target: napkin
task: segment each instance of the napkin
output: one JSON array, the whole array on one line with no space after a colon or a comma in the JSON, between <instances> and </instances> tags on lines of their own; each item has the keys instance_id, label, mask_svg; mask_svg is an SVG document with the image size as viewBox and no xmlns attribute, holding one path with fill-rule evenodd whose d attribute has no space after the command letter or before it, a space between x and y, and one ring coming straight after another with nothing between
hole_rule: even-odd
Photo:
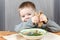
<instances>
[{"instance_id":1,"label":"napkin","mask_svg":"<svg viewBox=\"0 0 60 40\"><path fill-rule=\"evenodd\" d=\"M53 33L48 32L42 39L43 40L60 40L60 35L57 35Z\"/></svg>"},{"instance_id":2,"label":"napkin","mask_svg":"<svg viewBox=\"0 0 60 40\"><path fill-rule=\"evenodd\" d=\"M19 34L11 34L13 35L3 36L4 39L9 40L17 40L17 35Z\"/></svg>"}]
</instances>

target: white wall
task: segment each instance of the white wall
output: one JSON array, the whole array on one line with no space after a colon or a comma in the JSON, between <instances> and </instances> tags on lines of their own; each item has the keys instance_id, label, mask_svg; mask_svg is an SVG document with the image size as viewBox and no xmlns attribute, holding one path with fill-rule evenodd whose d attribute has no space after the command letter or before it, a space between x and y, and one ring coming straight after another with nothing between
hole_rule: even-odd
<instances>
[{"instance_id":1,"label":"white wall","mask_svg":"<svg viewBox=\"0 0 60 40\"><path fill-rule=\"evenodd\" d=\"M60 25L60 0L54 0L54 21L58 24Z\"/></svg>"},{"instance_id":2,"label":"white wall","mask_svg":"<svg viewBox=\"0 0 60 40\"><path fill-rule=\"evenodd\" d=\"M17 9L20 4L25 1L27 1L27 0L22 0L24 1L20 0L5 0L5 30L15 31L14 30L15 25L20 23L19 15L18 14ZM44 12L47 16L48 18L54 20L54 0L28 0L29 1L31 1L35 3L36 5L37 10L41 10L40 9L44 10Z\"/></svg>"},{"instance_id":3,"label":"white wall","mask_svg":"<svg viewBox=\"0 0 60 40\"><path fill-rule=\"evenodd\" d=\"M5 30L12 30L10 31L14 30L15 25L19 23L20 21L19 20L19 16L17 10L18 5L18 1L14 0L5 0Z\"/></svg>"},{"instance_id":4,"label":"white wall","mask_svg":"<svg viewBox=\"0 0 60 40\"><path fill-rule=\"evenodd\" d=\"M0 0L0 31L3 30L5 30L5 0Z\"/></svg>"}]
</instances>

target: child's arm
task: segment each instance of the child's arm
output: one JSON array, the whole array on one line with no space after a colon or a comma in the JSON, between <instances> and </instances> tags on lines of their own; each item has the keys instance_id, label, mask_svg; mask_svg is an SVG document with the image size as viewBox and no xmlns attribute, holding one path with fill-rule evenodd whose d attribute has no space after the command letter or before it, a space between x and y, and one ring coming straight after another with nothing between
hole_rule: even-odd
<instances>
[{"instance_id":1,"label":"child's arm","mask_svg":"<svg viewBox=\"0 0 60 40\"><path fill-rule=\"evenodd\" d=\"M60 32L60 26L56 23L54 21L48 20L47 25L46 24L47 28L46 29L51 32Z\"/></svg>"},{"instance_id":2,"label":"child's arm","mask_svg":"<svg viewBox=\"0 0 60 40\"><path fill-rule=\"evenodd\" d=\"M23 22L18 25L16 25L15 30L17 32L18 32L23 29L27 28L31 28L35 26L35 24L34 26L32 22L30 18L27 22Z\"/></svg>"}]
</instances>

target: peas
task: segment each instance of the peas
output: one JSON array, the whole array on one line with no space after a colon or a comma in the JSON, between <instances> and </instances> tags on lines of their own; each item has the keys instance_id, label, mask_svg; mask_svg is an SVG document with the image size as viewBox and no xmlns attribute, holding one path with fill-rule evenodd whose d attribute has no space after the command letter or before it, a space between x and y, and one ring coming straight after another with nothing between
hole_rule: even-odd
<instances>
[{"instance_id":1,"label":"peas","mask_svg":"<svg viewBox=\"0 0 60 40\"><path fill-rule=\"evenodd\" d=\"M34 33L32 34L26 34L29 36L38 36L43 35L38 33Z\"/></svg>"}]
</instances>

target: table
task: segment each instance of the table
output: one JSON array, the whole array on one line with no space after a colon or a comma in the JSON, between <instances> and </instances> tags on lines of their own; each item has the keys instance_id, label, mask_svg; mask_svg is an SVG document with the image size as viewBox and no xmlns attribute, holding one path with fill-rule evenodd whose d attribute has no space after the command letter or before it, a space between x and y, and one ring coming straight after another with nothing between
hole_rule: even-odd
<instances>
[{"instance_id":1,"label":"table","mask_svg":"<svg viewBox=\"0 0 60 40\"><path fill-rule=\"evenodd\" d=\"M60 35L60 32L55 32L57 33L53 33L59 35Z\"/></svg>"},{"instance_id":2,"label":"table","mask_svg":"<svg viewBox=\"0 0 60 40\"><path fill-rule=\"evenodd\" d=\"M6 40L1 36L12 35L10 34L15 34L16 32L4 31L0 31L0 40Z\"/></svg>"},{"instance_id":3,"label":"table","mask_svg":"<svg viewBox=\"0 0 60 40\"><path fill-rule=\"evenodd\" d=\"M6 40L1 36L9 35L17 33L16 32L4 31L0 31L0 40ZM57 33L53 33L59 35L60 35L60 32L55 32Z\"/></svg>"}]
</instances>

